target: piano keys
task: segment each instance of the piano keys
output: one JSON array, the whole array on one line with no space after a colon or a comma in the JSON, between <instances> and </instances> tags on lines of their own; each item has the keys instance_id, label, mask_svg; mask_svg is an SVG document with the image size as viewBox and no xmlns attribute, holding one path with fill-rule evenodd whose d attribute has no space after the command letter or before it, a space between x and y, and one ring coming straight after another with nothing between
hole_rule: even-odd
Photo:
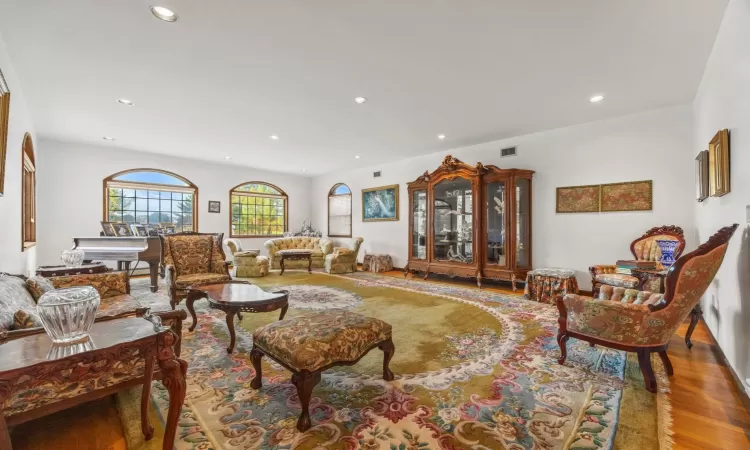
<instances>
[{"instance_id":1,"label":"piano keys","mask_svg":"<svg viewBox=\"0 0 750 450\"><path fill-rule=\"evenodd\" d=\"M151 292L158 292L158 279L161 256L161 243L159 237L120 237L98 236L100 237L74 238L74 249L82 249L85 253L84 260L99 260L116 261L118 270L129 271L131 261L145 261L149 266Z\"/></svg>"}]
</instances>

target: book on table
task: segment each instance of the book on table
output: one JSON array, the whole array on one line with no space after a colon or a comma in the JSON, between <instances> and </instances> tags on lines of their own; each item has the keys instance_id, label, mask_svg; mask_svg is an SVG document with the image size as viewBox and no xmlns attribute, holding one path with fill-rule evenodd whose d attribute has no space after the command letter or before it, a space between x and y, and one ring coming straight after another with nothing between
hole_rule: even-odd
<instances>
[{"instance_id":1,"label":"book on table","mask_svg":"<svg viewBox=\"0 0 750 450\"><path fill-rule=\"evenodd\" d=\"M657 261L633 260L620 260L616 262L617 269L632 269L655 270L657 267Z\"/></svg>"}]
</instances>

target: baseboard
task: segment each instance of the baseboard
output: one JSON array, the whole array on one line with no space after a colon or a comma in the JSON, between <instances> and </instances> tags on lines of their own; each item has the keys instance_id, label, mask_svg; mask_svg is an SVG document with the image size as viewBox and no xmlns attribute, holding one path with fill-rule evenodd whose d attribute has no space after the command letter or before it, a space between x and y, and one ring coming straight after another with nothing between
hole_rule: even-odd
<instances>
[{"instance_id":1,"label":"baseboard","mask_svg":"<svg viewBox=\"0 0 750 450\"><path fill-rule=\"evenodd\" d=\"M731 366L713 333L704 320L703 323L705 325L709 335L713 341L711 349L715 356L727 367L738 390L742 402L746 410L750 413L750 397L742 380L735 371L733 367Z\"/></svg>"}]
</instances>

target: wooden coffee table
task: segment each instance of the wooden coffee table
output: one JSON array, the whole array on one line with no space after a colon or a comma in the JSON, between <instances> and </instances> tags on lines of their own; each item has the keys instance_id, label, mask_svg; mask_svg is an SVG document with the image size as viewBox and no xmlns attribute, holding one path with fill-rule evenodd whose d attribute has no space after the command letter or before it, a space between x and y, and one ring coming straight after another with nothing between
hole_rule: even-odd
<instances>
[{"instance_id":1,"label":"wooden coffee table","mask_svg":"<svg viewBox=\"0 0 750 450\"><path fill-rule=\"evenodd\" d=\"M276 253L280 256L280 266L281 270L280 275L283 275L285 268L285 260L299 260L308 259L308 273L311 273L312 259L313 250L281 250Z\"/></svg>"},{"instance_id":2,"label":"wooden coffee table","mask_svg":"<svg viewBox=\"0 0 750 450\"><path fill-rule=\"evenodd\" d=\"M230 281L224 282L194 286L188 292L186 302L187 308L191 315L193 321L188 331L193 331L197 324L197 317L193 305L196 300L203 298L208 299L209 308L223 310L226 314L226 321L230 335L230 344L227 348L227 353L232 353L236 339L234 324L234 315L242 319L241 312L268 312L281 309L279 320L283 319L288 309L288 291L268 292L251 283L243 281Z\"/></svg>"}]
</instances>

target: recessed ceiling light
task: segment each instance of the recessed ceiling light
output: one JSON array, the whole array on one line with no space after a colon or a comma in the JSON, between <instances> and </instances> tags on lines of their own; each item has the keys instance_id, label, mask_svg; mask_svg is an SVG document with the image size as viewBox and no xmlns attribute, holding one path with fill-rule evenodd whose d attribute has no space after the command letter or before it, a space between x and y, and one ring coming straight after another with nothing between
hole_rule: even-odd
<instances>
[{"instance_id":1,"label":"recessed ceiling light","mask_svg":"<svg viewBox=\"0 0 750 450\"><path fill-rule=\"evenodd\" d=\"M357 155L356 154L355 159L360 159L360 157L361 156Z\"/></svg>"},{"instance_id":2,"label":"recessed ceiling light","mask_svg":"<svg viewBox=\"0 0 750 450\"><path fill-rule=\"evenodd\" d=\"M367 100L367 98L359 96L361 97L355 97L355 102L359 104L365 103Z\"/></svg>"},{"instance_id":3,"label":"recessed ceiling light","mask_svg":"<svg viewBox=\"0 0 750 450\"><path fill-rule=\"evenodd\" d=\"M226 161L227 160L231 160L233 158L230 156L225 156Z\"/></svg>"},{"instance_id":4,"label":"recessed ceiling light","mask_svg":"<svg viewBox=\"0 0 750 450\"><path fill-rule=\"evenodd\" d=\"M117 102L123 105L129 106L133 106L134 104L133 102L127 99L117 99Z\"/></svg>"},{"instance_id":5,"label":"recessed ceiling light","mask_svg":"<svg viewBox=\"0 0 750 450\"><path fill-rule=\"evenodd\" d=\"M307 172L307 169L301 169L302 172Z\"/></svg>"},{"instance_id":6,"label":"recessed ceiling light","mask_svg":"<svg viewBox=\"0 0 750 450\"><path fill-rule=\"evenodd\" d=\"M161 20L168 22L175 22L178 18L177 14L171 10L165 7L159 6L153 6L150 8L153 15Z\"/></svg>"},{"instance_id":7,"label":"recessed ceiling light","mask_svg":"<svg viewBox=\"0 0 750 450\"><path fill-rule=\"evenodd\" d=\"M592 96L589 100L590 103L596 103L601 102L604 98L604 96L602 95L594 95L596 96Z\"/></svg>"},{"instance_id":8,"label":"recessed ceiling light","mask_svg":"<svg viewBox=\"0 0 750 450\"><path fill-rule=\"evenodd\" d=\"M268 137L272 140L279 140L279 137L276 135L272 135Z\"/></svg>"},{"instance_id":9,"label":"recessed ceiling light","mask_svg":"<svg viewBox=\"0 0 750 450\"><path fill-rule=\"evenodd\" d=\"M114 137L106 136L104 136L103 139L109 141L114 141L115 139Z\"/></svg>"},{"instance_id":10,"label":"recessed ceiling light","mask_svg":"<svg viewBox=\"0 0 750 450\"><path fill-rule=\"evenodd\" d=\"M440 140L444 140L446 137L447 136L443 134L439 134L438 136L437 134L437 138Z\"/></svg>"}]
</instances>

